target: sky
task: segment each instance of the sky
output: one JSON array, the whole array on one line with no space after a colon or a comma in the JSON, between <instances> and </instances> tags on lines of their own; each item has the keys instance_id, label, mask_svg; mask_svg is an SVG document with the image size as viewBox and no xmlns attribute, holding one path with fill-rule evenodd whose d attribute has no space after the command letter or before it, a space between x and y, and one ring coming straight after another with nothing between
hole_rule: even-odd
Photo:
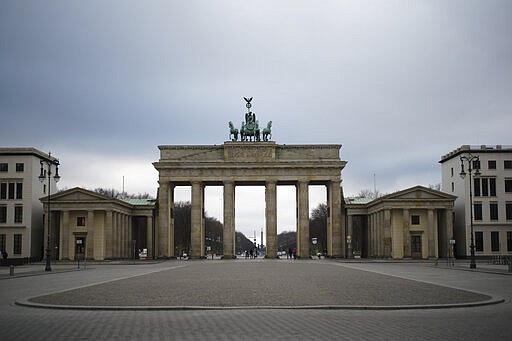
<instances>
[{"instance_id":1,"label":"sky","mask_svg":"<svg viewBox=\"0 0 512 341\"><path fill-rule=\"evenodd\" d=\"M279 144L342 144L340 158L348 162L342 173L344 196L356 196L360 190L377 188L383 194L415 186L441 183L440 157L464 144L511 145L512 63L512 1L464 1L392 1L242 1L15 1L0 1L0 147L34 147L60 158L61 188L84 187L90 189L104 187L122 190L123 180L126 192L156 195L158 175L151 163L159 160L158 145L221 144L229 138L228 121L242 122L246 108L242 97L254 97L252 110L263 124L272 120L272 140ZM237 188L237 228L248 235L264 226L263 189ZM294 228L294 188L278 188L278 230ZM206 211L222 221L220 189L207 189ZM311 188L310 209L325 200L325 189ZM176 197L187 199L187 189Z\"/></svg>"}]
</instances>

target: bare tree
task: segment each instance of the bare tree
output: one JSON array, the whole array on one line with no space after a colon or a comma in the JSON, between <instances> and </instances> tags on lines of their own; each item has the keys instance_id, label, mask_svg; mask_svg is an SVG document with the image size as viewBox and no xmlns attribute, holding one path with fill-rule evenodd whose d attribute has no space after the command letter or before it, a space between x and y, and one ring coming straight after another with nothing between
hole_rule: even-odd
<instances>
[{"instance_id":1,"label":"bare tree","mask_svg":"<svg viewBox=\"0 0 512 341\"><path fill-rule=\"evenodd\" d=\"M369 189L361 189L357 196L358 198L362 198L375 199L380 197L384 195L384 194L377 190L375 191L373 191Z\"/></svg>"}]
</instances>

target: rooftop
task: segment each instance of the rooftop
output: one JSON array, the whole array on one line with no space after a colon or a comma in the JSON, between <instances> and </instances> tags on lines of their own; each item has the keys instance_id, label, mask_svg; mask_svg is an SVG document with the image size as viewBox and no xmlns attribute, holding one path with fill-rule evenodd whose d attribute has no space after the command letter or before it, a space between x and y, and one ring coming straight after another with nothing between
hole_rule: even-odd
<instances>
[{"instance_id":1,"label":"rooftop","mask_svg":"<svg viewBox=\"0 0 512 341\"><path fill-rule=\"evenodd\" d=\"M440 162L438 163L442 163L448 160L461 154L471 152L475 153L504 152L512 152L512 145L463 145L449 153L442 156Z\"/></svg>"}]
</instances>

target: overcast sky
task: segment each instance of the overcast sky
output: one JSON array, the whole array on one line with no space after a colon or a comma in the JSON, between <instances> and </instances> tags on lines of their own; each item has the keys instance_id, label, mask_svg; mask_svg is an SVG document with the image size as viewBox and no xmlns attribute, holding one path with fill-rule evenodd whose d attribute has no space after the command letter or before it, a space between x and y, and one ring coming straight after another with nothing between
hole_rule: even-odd
<instances>
[{"instance_id":1,"label":"overcast sky","mask_svg":"<svg viewBox=\"0 0 512 341\"><path fill-rule=\"evenodd\" d=\"M61 161L61 187L113 187L121 191L123 175L127 192L157 194L157 173L151 164L159 158L157 146L168 144L221 144L228 139L227 121L242 122L245 110L244 96L254 97L252 109L263 124L273 120L273 140L279 144L342 144L341 158L349 162L342 173L345 196L356 195L360 190L373 188L374 174L378 191L388 193L419 184L426 186L440 182L439 157L463 144L511 144L512 72L512 1L502 1L298 1L12 1L2 0L0 4L0 145L4 147L35 147L43 151L51 150ZM238 208L237 229L260 230L264 213L242 215L253 220L241 221L238 215L244 209ZM255 207L261 204L259 200L237 188L237 205ZM312 206L325 197L321 190L312 189ZM282 187L280 196L285 196L294 195L293 189ZM282 217L279 229L295 224ZM219 203L218 194L211 193L209 201ZM207 204L207 211L217 214L213 204Z\"/></svg>"}]
</instances>

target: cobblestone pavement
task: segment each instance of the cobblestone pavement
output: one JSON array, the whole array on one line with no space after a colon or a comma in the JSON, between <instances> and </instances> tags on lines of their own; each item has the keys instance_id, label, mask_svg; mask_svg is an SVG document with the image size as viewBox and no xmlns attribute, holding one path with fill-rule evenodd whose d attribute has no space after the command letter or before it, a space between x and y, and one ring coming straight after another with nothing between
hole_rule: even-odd
<instances>
[{"instance_id":1,"label":"cobblestone pavement","mask_svg":"<svg viewBox=\"0 0 512 341\"><path fill-rule=\"evenodd\" d=\"M92 265L85 271L57 272L46 275L14 278L0 281L0 319L2 340L68 340L72 339L117 340L123 339L190 340L291 339L337 339L341 340L368 339L411 339L426 340L439 339L462 340L508 340L512 334L511 320L512 316L512 276L446 269L424 264L398 263L331 263L344 269L361 270L373 276L377 273L413 280L425 281L434 284L474 291L505 298L506 302L494 305L464 308L396 310L377 311L371 310L331 310L321 309L307 310L287 309L283 310L267 309L169 311L136 311L52 310L18 306L13 302L30 297L94 284L107 283L117 279L129 280L143 274L162 275L170 268L181 266L186 262L171 261L140 266L134 265ZM326 261L317 263L319 267L325 266ZM245 264L241 261L232 264ZM308 264L304 269L311 270Z\"/></svg>"}]
</instances>

